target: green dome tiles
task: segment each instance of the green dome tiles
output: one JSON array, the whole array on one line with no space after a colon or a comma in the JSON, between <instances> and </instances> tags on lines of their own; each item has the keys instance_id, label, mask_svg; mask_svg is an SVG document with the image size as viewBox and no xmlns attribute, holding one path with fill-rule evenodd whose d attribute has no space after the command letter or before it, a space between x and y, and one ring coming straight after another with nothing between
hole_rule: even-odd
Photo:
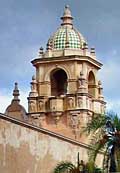
<instances>
[{"instance_id":1,"label":"green dome tiles","mask_svg":"<svg viewBox=\"0 0 120 173\"><path fill-rule=\"evenodd\" d=\"M66 38L66 30L65 29L61 29L55 34L54 43L54 49L61 49L65 48Z\"/></svg>"},{"instance_id":2,"label":"green dome tiles","mask_svg":"<svg viewBox=\"0 0 120 173\"><path fill-rule=\"evenodd\" d=\"M74 49L79 49L81 47L80 43L80 39L78 34L75 30L71 29L67 29L66 31L66 28L61 28L61 30L60 28L56 34L55 33L54 42L54 49L64 49L66 45L66 42L68 42L68 44L69 48Z\"/></svg>"},{"instance_id":3,"label":"green dome tiles","mask_svg":"<svg viewBox=\"0 0 120 173\"><path fill-rule=\"evenodd\" d=\"M74 30L70 30L72 31L68 31L68 35L69 39L68 37L69 43L69 47L72 48L80 48L80 39L77 33L76 34Z\"/></svg>"}]
</instances>

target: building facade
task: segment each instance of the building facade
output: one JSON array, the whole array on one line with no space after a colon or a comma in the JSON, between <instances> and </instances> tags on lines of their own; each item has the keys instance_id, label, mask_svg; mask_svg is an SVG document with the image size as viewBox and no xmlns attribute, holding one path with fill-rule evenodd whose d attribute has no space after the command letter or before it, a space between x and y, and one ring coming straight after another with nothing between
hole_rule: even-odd
<instances>
[{"instance_id":1,"label":"building facade","mask_svg":"<svg viewBox=\"0 0 120 173\"><path fill-rule=\"evenodd\" d=\"M60 26L57 30L48 40L45 51L41 46L37 58L31 61L37 73L32 77L31 86L31 90L28 97L28 113L21 104L20 106L18 83L15 83L13 94L14 97L11 103L6 109L5 114L0 114L0 154L1 158L0 165L0 170L4 173L52 173L54 168L59 161L68 160L76 164L77 152L81 153L79 158L87 162L87 151L89 148L89 138L81 133L83 129L91 119L94 116L99 116L99 114L104 114L106 103L105 103L102 90L103 90L101 81L98 80L97 75L98 71L101 69L102 65L97 59L94 47L90 49L86 40L78 30L73 26L73 18L69 6L65 6L64 12L61 18L62 21ZM102 157L100 152L97 162L99 164ZM12 157L16 158L16 164L12 161Z\"/></svg>"}]
</instances>

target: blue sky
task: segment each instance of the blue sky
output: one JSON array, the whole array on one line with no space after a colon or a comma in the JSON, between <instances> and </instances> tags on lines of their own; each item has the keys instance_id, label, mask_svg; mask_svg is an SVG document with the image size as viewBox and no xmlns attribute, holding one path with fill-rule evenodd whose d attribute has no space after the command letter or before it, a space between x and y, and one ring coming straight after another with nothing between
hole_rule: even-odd
<instances>
[{"instance_id":1,"label":"blue sky","mask_svg":"<svg viewBox=\"0 0 120 173\"><path fill-rule=\"evenodd\" d=\"M4 112L6 107L10 102L12 98L12 91L14 86L14 82L18 81L21 95L21 103L27 107L27 98L30 87L29 83L30 83L32 75L35 73L35 69L31 65L30 61L36 57L39 47L43 46L45 48L47 41L50 36L60 25L60 17L62 16L64 7L67 3L70 6L74 20L74 24L79 31L81 32L88 42L89 47L95 46L98 59L104 65L99 73L99 77L102 81L104 89L104 93L105 99L108 103L107 105L108 109L111 109L120 114L120 91L119 87L120 83L120 39L120 0L91 0L60 0L62 1L54 0L5 0L0 2L0 112Z\"/></svg>"}]
</instances>

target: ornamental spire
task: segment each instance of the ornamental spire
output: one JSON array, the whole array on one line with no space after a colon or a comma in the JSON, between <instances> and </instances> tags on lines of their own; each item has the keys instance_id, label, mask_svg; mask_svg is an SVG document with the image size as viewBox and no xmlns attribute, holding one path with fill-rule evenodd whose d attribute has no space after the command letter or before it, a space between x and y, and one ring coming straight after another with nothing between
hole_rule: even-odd
<instances>
[{"instance_id":1,"label":"ornamental spire","mask_svg":"<svg viewBox=\"0 0 120 173\"><path fill-rule=\"evenodd\" d=\"M19 102L20 101L18 97L19 97L19 93L18 84L19 83L15 82L15 86L13 92L13 97L14 95L13 101L18 101Z\"/></svg>"},{"instance_id":2,"label":"ornamental spire","mask_svg":"<svg viewBox=\"0 0 120 173\"><path fill-rule=\"evenodd\" d=\"M63 21L61 25L72 25L72 23L73 17L72 17L70 9L68 5L66 5L64 11L62 18L61 16L62 21Z\"/></svg>"}]
</instances>

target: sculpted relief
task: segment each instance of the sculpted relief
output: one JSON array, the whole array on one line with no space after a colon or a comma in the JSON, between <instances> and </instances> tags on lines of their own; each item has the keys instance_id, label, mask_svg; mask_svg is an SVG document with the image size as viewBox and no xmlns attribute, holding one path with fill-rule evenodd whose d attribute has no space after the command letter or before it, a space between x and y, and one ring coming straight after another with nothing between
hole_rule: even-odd
<instances>
[{"instance_id":1,"label":"sculpted relief","mask_svg":"<svg viewBox=\"0 0 120 173\"><path fill-rule=\"evenodd\" d=\"M72 128L77 129L75 128L79 128L80 121L78 115L74 114L76 115L71 115L71 124Z\"/></svg>"},{"instance_id":2,"label":"sculpted relief","mask_svg":"<svg viewBox=\"0 0 120 173\"><path fill-rule=\"evenodd\" d=\"M39 111L43 111L44 107L44 104L42 100L39 100L38 107Z\"/></svg>"},{"instance_id":3,"label":"sculpted relief","mask_svg":"<svg viewBox=\"0 0 120 173\"><path fill-rule=\"evenodd\" d=\"M82 97L78 97L78 107L80 107L81 108L83 104Z\"/></svg>"},{"instance_id":4,"label":"sculpted relief","mask_svg":"<svg viewBox=\"0 0 120 173\"><path fill-rule=\"evenodd\" d=\"M73 108L74 106L74 100L71 96L69 99L68 97L68 106L69 108Z\"/></svg>"},{"instance_id":5,"label":"sculpted relief","mask_svg":"<svg viewBox=\"0 0 120 173\"><path fill-rule=\"evenodd\" d=\"M29 103L29 112L36 112L36 104L35 100L30 100Z\"/></svg>"}]
</instances>

